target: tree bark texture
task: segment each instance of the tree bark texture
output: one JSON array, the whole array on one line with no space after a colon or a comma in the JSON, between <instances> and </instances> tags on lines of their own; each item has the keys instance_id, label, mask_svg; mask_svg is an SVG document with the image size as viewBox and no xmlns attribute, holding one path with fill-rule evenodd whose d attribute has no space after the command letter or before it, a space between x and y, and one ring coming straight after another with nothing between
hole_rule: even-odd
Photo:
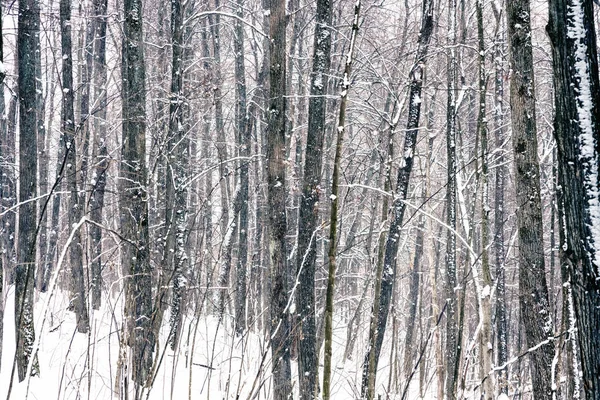
<instances>
[{"instance_id":1,"label":"tree bark texture","mask_svg":"<svg viewBox=\"0 0 600 400\"><path fill-rule=\"evenodd\" d=\"M511 78L510 97L516 194L519 261L519 296L521 319L525 332L526 344L528 348L536 346L553 335L552 318L548 301L548 291L545 274L541 199L540 194L540 173L537 149L537 135L535 105L535 92L530 22L530 0L519 0L507 2L507 17L509 44L509 58L512 71ZM555 346L551 342L530 353L530 367L534 396L536 400L552 398L551 372Z\"/></svg>"},{"instance_id":2,"label":"tree bark texture","mask_svg":"<svg viewBox=\"0 0 600 400\"><path fill-rule=\"evenodd\" d=\"M571 290L574 315L570 317L570 324L576 319L577 343L583 376L583 387L586 400L600 400L600 297L600 269L599 265L600 225L599 176L598 178L600 143L599 135L600 125L600 90L593 5L591 1L571 0L552 0L549 7L550 17L547 29L551 39L554 66L555 106L554 132L557 144L558 172L558 195L561 249L560 257L563 268L563 280Z\"/></svg>"},{"instance_id":3,"label":"tree bark texture","mask_svg":"<svg viewBox=\"0 0 600 400\"><path fill-rule=\"evenodd\" d=\"M332 4L330 0L318 0L317 5L312 70L310 78L310 92L308 116L308 129L306 142L305 157L298 223L297 271L299 282L298 292L296 300L300 332L298 358L300 398L304 400L315 399L318 375L315 311L315 287L316 247L319 211L317 204L319 198L322 169L323 146L326 124L326 100L325 96L328 86L328 73L330 68Z\"/></svg>"},{"instance_id":4,"label":"tree bark texture","mask_svg":"<svg viewBox=\"0 0 600 400\"><path fill-rule=\"evenodd\" d=\"M122 235L125 239L122 248L123 275L127 277L125 281L127 330L128 343L132 350L131 363L131 377L138 387L145 383L152 364L152 356L154 349L154 339L151 328L152 298L152 278L149 260L147 187L147 172L145 162L146 147L145 72L143 49L142 18L142 7L141 0L124 0L125 23L122 54L122 74L123 94L122 103L123 124L120 172L120 213Z\"/></svg>"}]
</instances>

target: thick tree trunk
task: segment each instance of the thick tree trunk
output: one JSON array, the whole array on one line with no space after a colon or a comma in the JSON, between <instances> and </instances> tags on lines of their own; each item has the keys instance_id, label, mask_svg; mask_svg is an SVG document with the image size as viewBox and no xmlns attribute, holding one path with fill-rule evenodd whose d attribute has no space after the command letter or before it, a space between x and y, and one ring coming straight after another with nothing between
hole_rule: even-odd
<instances>
[{"instance_id":1,"label":"thick tree trunk","mask_svg":"<svg viewBox=\"0 0 600 400\"><path fill-rule=\"evenodd\" d=\"M563 279L572 293L573 316L576 320L578 349L583 375L583 386L586 400L600 400L600 272L600 197L599 193L600 133L600 91L594 18L594 7L591 1L571 0L552 0L549 7L550 13L548 29L553 48L555 108L554 132L557 144L559 200L559 218L561 237L561 262L563 266Z\"/></svg>"},{"instance_id":2,"label":"thick tree trunk","mask_svg":"<svg viewBox=\"0 0 600 400\"><path fill-rule=\"evenodd\" d=\"M538 345L553 335L552 317L548 301L548 292L545 274L545 269L539 165L537 150L537 136L535 102L535 93L530 21L530 0L519 0L507 2L507 13L508 35L510 39L510 64L512 69L510 95L515 176L519 259L519 293L521 320L525 330L526 344L529 349ZM554 344L551 342L530 353L530 367L534 396L536 400L552 398L552 384L551 380L552 362L554 355Z\"/></svg>"},{"instance_id":3,"label":"thick tree trunk","mask_svg":"<svg viewBox=\"0 0 600 400\"><path fill-rule=\"evenodd\" d=\"M286 186L285 182L286 168L285 150L286 128L285 114L286 110L285 88L286 80L286 0L270 0L269 30L270 44L270 99L268 109L268 122L266 142L266 154L269 216L269 243L271 290L271 315L270 320L273 384L274 400L286 400L292 391L290 357L290 335L289 316L287 306L289 293L287 288L288 274L286 240Z\"/></svg>"},{"instance_id":4,"label":"thick tree trunk","mask_svg":"<svg viewBox=\"0 0 600 400\"><path fill-rule=\"evenodd\" d=\"M319 186L321 182L323 147L326 119L326 100L325 96L328 85L328 74L330 66L331 42L331 0L319 0L317 4L312 73L311 71L307 138L298 223L298 241L296 267L299 281L298 293L296 298L298 317L300 329L298 359L300 396L301 400L313 400L316 396L318 374L315 313L315 286L316 250L319 208L315 205L319 199Z\"/></svg>"},{"instance_id":5,"label":"thick tree trunk","mask_svg":"<svg viewBox=\"0 0 600 400\"><path fill-rule=\"evenodd\" d=\"M122 109L123 121L122 145L120 171L120 188L121 232L125 240L122 245L122 259L123 275L127 277L125 281L127 330L126 335L128 343L132 349L131 377L136 384L136 393L146 381L151 367L155 341L151 327L152 309L152 277L149 256L147 190L146 150L145 73L142 26L142 5L140 0L124 0L124 13L125 17L122 61L123 105Z\"/></svg>"},{"instance_id":6,"label":"thick tree trunk","mask_svg":"<svg viewBox=\"0 0 600 400\"><path fill-rule=\"evenodd\" d=\"M67 164L66 170L69 193L69 210L68 215L69 229L80 221L82 214L82 205L79 200L78 185L77 179L78 175L77 166L77 147L75 139L74 110L73 70L71 43L71 0L60 0L61 39L62 57L62 116L61 126L65 141L66 148L65 152ZM76 230L69 248L72 278L71 285L72 298L71 303L76 315L77 330L82 333L86 333L89 328L89 319L87 307L83 262L83 251L80 230Z\"/></svg>"},{"instance_id":7,"label":"thick tree trunk","mask_svg":"<svg viewBox=\"0 0 600 400\"><path fill-rule=\"evenodd\" d=\"M9 150L6 145L7 139L7 132L4 91L3 88L0 92L0 213L4 212L6 207L5 200L5 196L10 197L5 188L5 179L8 175L8 158ZM4 217L0 217L0 372L1 370L1 365L3 345L4 309L4 270L8 264L5 255L7 252L7 239L10 235L14 235L14 232L8 232ZM4 81L6 74L4 65L3 44L3 35L0 35L0 87L4 88ZM0 32L2 32L3 23L2 12L2 5L0 2Z\"/></svg>"},{"instance_id":8,"label":"thick tree trunk","mask_svg":"<svg viewBox=\"0 0 600 400\"><path fill-rule=\"evenodd\" d=\"M362 387L362 396L370 400L374 398L374 391L377 366L384 337L395 278L396 268L396 259L400 241L400 233L406 206L404 202L407 196L410 176L413 164L420 118L422 89L429 42L433 29L433 0L424 0L422 7L422 17L415 62L410 73L411 82L410 87L408 116L406 133L401 164L398 171L396 191L392 206L392 219L386 241L381 280L380 284L376 282L380 287L380 294L379 299L375 299L369 336L369 346L363 366Z\"/></svg>"},{"instance_id":9,"label":"thick tree trunk","mask_svg":"<svg viewBox=\"0 0 600 400\"><path fill-rule=\"evenodd\" d=\"M17 260L15 278L15 303L16 357L19 381L25 380L30 358L36 356L31 352L35 338L33 307L34 274L36 259L36 243L37 201L29 201L36 197L37 183L37 131L36 92L38 88L35 72L35 53L38 48L40 21L39 3L34 0L21 0L19 4L17 45L18 65L19 131L19 194L18 225ZM34 375L39 371L34 366Z\"/></svg>"}]
</instances>

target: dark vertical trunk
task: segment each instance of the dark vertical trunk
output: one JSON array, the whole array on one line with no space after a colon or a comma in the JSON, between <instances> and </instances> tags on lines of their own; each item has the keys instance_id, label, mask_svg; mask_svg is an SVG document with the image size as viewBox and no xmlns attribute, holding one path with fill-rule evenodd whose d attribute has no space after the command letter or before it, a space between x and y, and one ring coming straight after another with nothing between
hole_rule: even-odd
<instances>
[{"instance_id":1,"label":"dark vertical trunk","mask_svg":"<svg viewBox=\"0 0 600 400\"><path fill-rule=\"evenodd\" d=\"M62 115L61 127L65 139L66 151L66 170L69 193L68 220L70 229L80 221L82 214L82 205L79 199L77 176L77 147L75 139L74 110L74 101L71 41L71 0L60 0L61 39L62 55ZM83 253L80 230L76 230L73 235L73 239L70 245L70 260L72 276L71 287L71 305L75 311L77 323L77 330L82 333L87 332L89 324L87 308L83 262Z\"/></svg>"},{"instance_id":2,"label":"dark vertical trunk","mask_svg":"<svg viewBox=\"0 0 600 400\"><path fill-rule=\"evenodd\" d=\"M555 96L554 100L555 108L554 132L557 143L559 200L559 218L561 237L561 263L563 267L563 279L572 293L573 316L576 321L578 350L583 374L582 381L586 400L600 399L600 270L600 203L599 186L600 141L599 137L600 123L600 89L594 19L594 7L592 1L570 0L552 0L549 7L550 13L548 28L553 50Z\"/></svg>"},{"instance_id":3,"label":"dark vertical trunk","mask_svg":"<svg viewBox=\"0 0 600 400\"><path fill-rule=\"evenodd\" d=\"M331 48L331 0L319 0L317 3L312 70L310 80L310 90L307 137L298 222L298 236L296 270L299 282L298 291L296 298L300 332L298 358L300 398L304 400L315 399L318 375L315 312L315 279L316 249L319 209L316 205L319 199L319 186L321 182L323 147L326 125L326 90L328 86Z\"/></svg>"},{"instance_id":4,"label":"dark vertical trunk","mask_svg":"<svg viewBox=\"0 0 600 400\"><path fill-rule=\"evenodd\" d=\"M391 223L385 245L381 282L375 284L380 286L380 294L378 299L376 295L369 335L369 348L363 365L362 388L362 395L370 399L374 399L374 390L377 366L384 337L395 278L396 268L396 259L400 241L400 233L406 206L404 202L407 196L410 177L414 160L414 152L416 147L420 116L422 90L429 43L434 26L433 13L433 0L424 0L422 6L422 17L415 62L410 73L410 88L407 126L400 167L398 171L396 193L392 204L391 217Z\"/></svg>"},{"instance_id":5,"label":"dark vertical trunk","mask_svg":"<svg viewBox=\"0 0 600 400\"><path fill-rule=\"evenodd\" d=\"M167 242L166 251L169 256L169 264L172 274L173 292L170 325L170 335L169 339L172 349L176 348L180 336L185 304L186 282L189 275L188 270L188 257L186 247L188 238L187 215L187 182L189 151L189 138L184 119L184 111L187 107L187 101L183 92L184 70L184 37L185 27L183 23L184 11L184 5L181 0L171 0L172 67L169 120L169 134L167 145L167 193L166 200Z\"/></svg>"},{"instance_id":6,"label":"dark vertical trunk","mask_svg":"<svg viewBox=\"0 0 600 400\"><path fill-rule=\"evenodd\" d=\"M98 224L102 223L105 190L108 165L107 132L107 100L105 84L107 79L106 62L107 0L94 0L93 6L94 20L94 37L93 56L94 64L93 69L94 89L94 99L98 109L94 114L94 133L95 137L93 153L94 161L94 169L92 173L90 203L90 219ZM97 310L101 304L102 280L102 229L96 225L90 225L90 232L91 246L92 252L91 275L92 307Z\"/></svg>"},{"instance_id":7,"label":"dark vertical trunk","mask_svg":"<svg viewBox=\"0 0 600 400\"><path fill-rule=\"evenodd\" d=\"M239 140L239 154L242 159L240 163L240 191L241 201L239 215L239 247L236 274L235 325L237 334L242 334L246 327L246 299L248 248L248 220L249 198L249 181L250 149L252 126L248 121L245 70L244 30L241 21L237 19L234 23L235 80L236 92L236 129ZM244 0L237 0L236 14L239 18L243 18Z\"/></svg>"},{"instance_id":8,"label":"dark vertical trunk","mask_svg":"<svg viewBox=\"0 0 600 400\"><path fill-rule=\"evenodd\" d=\"M34 272L36 261L36 239L37 205L36 201L27 201L36 198L37 182L37 131L36 92L38 88L35 72L35 53L38 48L40 21L39 3L34 0L24 0L19 2L17 48L18 64L19 133L19 193L18 200L21 204L18 210L18 224L17 259L15 277L15 303L16 357L19 381L25 380L30 358L36 356L31 353L35 337L33 307Z\"/></svg>"},{"instance_id":9,"label":"dark vertical trunk","mask_svg":"<svg viewBox=\"0 0 600 400\"><path fill-rule=\"evenodd\" d=\"M5 179L8 175L8 159L9 149L6 147L7 137L4 89L0 90L0 213L4 213L6 206L4 198L10 196L5 189ZM5 255L7 252L7 238L15 233L7 231L4 217L0 217L0 372L1 366L3 344L4 310L4 270L8 264ZM4 65L3 48L3 35L0 34L0 88L4 88L4 81L6 74ZM0 2L0 33L2 32L3 23L2 12L2 5Z\"/></svg>"},{"instance_id":10,"label":"dark vertical trunk","mask_svg":"<svg viewBox=\"0 0 600 400\"><path fill-rule=\"evenodd\" d=\"M291 381L289 326L289 316L287 306L289 295L287 285L288 274L286 240L285 235L287 230L286 217L286 186L285 182L286 168L285 150L286 128L286 100L285 95L286 73L286 0L271 0L269 20L270 54L270 92L268 110L268 122L266 140L266 154L269 216L269 244L271 279L271 315L270 320L274 400L282 400L287 399L292 390Z\"/></svg>"},{"instance_id":11,"label":"dark vertical trunk","mask_svg":"<svg viewBox=\"0 0 600 400\"><path fill-rule=\"evenodd\" d=\"M136 390L145 383L151 367L154 348L154 338L151 327L151 313L152 273L149 260L147 190L147 172L145 163L146 145L146 121L145 102L146 96L142 25L142 5L140 0L124 0L124 28L122 64L123 103L122 112L123 116L121 161L120 168L120 215L122 236L127 240L122 243L122 259L123 275L127 277L125 282L127 330L128 343L132 349L131 377L136 384Z\"/></svg>"},{"instance_id":12,"label":"dark vertical trunk","mask_svg":"<svg viewBox=\"0 0 600 400\"><path fill-rule=\"evenodd\" d=\"M535 93L530 21L530 0L519 0L507 2L507 19L509 42L511 74L510 96L515 175L519 260L519 294L521 318L525 331L526 344L528 348L538 345L553 334L552 317L549 306L545 269L539 166L537 150L537 135L535 105ZM552 398L551 372L555 345L551 342L530 353L530 367L534 396L536 400Z\"/></svg>"}]
</instances>

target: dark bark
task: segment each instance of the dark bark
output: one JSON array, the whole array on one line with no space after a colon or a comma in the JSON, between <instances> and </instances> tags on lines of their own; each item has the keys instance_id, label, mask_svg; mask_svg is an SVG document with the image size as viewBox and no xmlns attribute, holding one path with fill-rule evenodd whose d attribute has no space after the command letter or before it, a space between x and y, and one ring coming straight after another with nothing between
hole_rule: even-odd
<instances>
[{"instance_id":1,"label":"dark bark","mask_svg":"<svg viewBox=\"0 0 600 400\"><path fill-rule=\"evenodd\" d=\"M385 332L396 272L396 259L400 241L400 235L406 206L404 202L407 196L409 182L414 160L414 152L416 147L421 107L421 99L429 42L434 27L433 12L433 0L424 0L422 7L422 17L415 62L410 73L410 86L408 118L401 163L398 173L395 193L391 213L391 223L386 241L381 282L375 284L380 286L380 297L375 299L369 336L369 345L363 366L362 385L362 396L370 399L374 399L374 389L377 366Z\"/></svg>"},{"instance_id":2,"label":"dark bark","mask_svg":"<svg viewBox=\"0 0 600 400\"><path fill-rule=\"evenodd\" d=\"M562 266L563 282L567 283L571 291L577 330L577 346L583 374L582 381L586 400L600 400L600 272L599 266L600 220L598 212L600 205L598 190L599 185L600 119L600 85L598 75L597 47L594 20L594 8L592 2L575 0L552 0L549 7L550 17L547 29L552 43L555 96L554 101L555 109L554 132L557 145L559 222L561 247L560 258Z\"/></svg>"},{"instance_id":3,"label":"dark bark","mask_svg":"<svg viewBox=\"0 0 600 400\"><path fill-rule=\"evenodd\" d=\"M71 0L60 0L61 39L62 57L62 99L61 126L65 141L66 170L69 193L68 220L70 229L81 220L82 212L82 205L79 199L77 176L78 178L77 163L77 147L75 139L74 109L73 72L71 37ZM72 278L71 285L71 305L75 311L78 331L85 334L89 328L89 319L87 309L85 283L83 267L83 253L80 230L76 230L69 248Z\"/></svg>"},{"instance_id":4,"label":"dark bark","mask_svg":"<svg viewBox=\"0 0 600 400\"><path fill-rule=\"evenodd\" d=\"M122 112L123 116L121 161L120 166L120 215L122 236L127 240L122 243L122 265L125 278L127 333L128 343L132 350L131 376L136 385L136 390L145 383L151 368L155 341L151 327L152 299L152 273L149 261L148 218L147 195L147 171L145 163L146 145L146 121L145 102L146 96L142 25L142 5L140 0L124 0L124 13L125 17L122 56Z\"/></svg>"},{"instance_id":5,"label":"dark bark","mask_svg":"<svg viewBox=\"0 0 600 400\"><path fill-rule=\"evenodd\" d=\"M7 139L7 133L4 92L4 81L5 77L3 47L3 36L0 34L0 65L2 65L0 72L0 168L0 213L4 213L6 206L4 197L10 197L5 188L5 177L8 177L9 172L7 155L10 151L6 145ZM7 248L8 236L15 234L7 230L4 217L0 217L0 372L1 370L1 365L3 345L4 309L4 270L8 264L5 255L8 253ZM2 5L0 2L0 33L2 32L3 23L2 12Z\"/></svg>"},{"instance_id":6,"label":"dark bark","mask_svg":"<svg viewBox=\"0 0 600 400\"><path fill-rule=\"evenodd\" d=\"M318 375L315 312L315 277L316 249L319 209L317 205L322 172L323 145L326 125L326 100L325 96L329 81L328 76L330 66L332 5L330 0L319 0L317 3L312 70L310 80L310 93L308 115L308 129L306 142L305 159L298 222L298 236L296 270L299 282L297 297L296 296L299 328L299 345L298 358L300 399L306 400L315 399Z\"/></svg>"},{"instance_id":7,"label":"dark bark","mask_svg":"<svg viewBox=\"0 0 600 400\"><path fill-rule=\"evenodd\" d=\"M530 20L530 0L518 0L507 3L507 18L509 45L509 58L512 71L511 78L510 96L516 193L518 242L519 256L519 296L521 319L525 332L526 344L528 348L534 347L553 335L552 317L548 301L548 292L545 274L545 270L539 164L537 150L537 134L535 104L535 93ZM530 367L534 396L536 400L552 398L552 384L551 380L552 362L554 355L554 345L552 341L530 354Z\"/></svg>"},{"instance_id":8,"label":"dark bark","mask_svg":"<svg viewBox=\"0 0 600 400\"><path fill-rule=\"evenodd\" d=\"M289 314L286 308L289 294L287 286L288 274L286 240L287 225L286 220L286 161L285 157L286 121L286 100L285 96L286 74L286 0L270 0L269 31L270 44L269 48L270 66L270 92L268 110L268 122L266 138L266 151L269 221L269 244L271 279L270 325L274 400L282 400L287 399L292 390L291 379L289 327Z\"/></svg>"},{"instance_id":9,"label":"dark bark","mask_svg":"<svg viewBox=\"0 0 600 400\"><path fill-rule=\"evenodd\" d=\"M36 239L37 205L36 201L26 201L36 198L37 182L37 131L36 92L38 88L35 71L35 53L38 48L40 21L39 3L34 0L19 1L18 30L17 43L18 69L19 129L19 196L18 223L17 260L15 276L15 303L16 357L19 381L23 381L26 377L28 364L32 354L35 335L33 316L33 300L34 274L36 259ZM31 372L36 373L37 367Z\"/></svg>"},{"instance_id":10,"label":"dark bark","mask_svg":"<svg viewBox=\"0 0 600 400\"><path fill-rule=\"evenodd\" d=\"M252 127L248 120L245 69L244 30L241 22L237 19L234 24L234 39L236 94L236 128L239 141L239 154L242 159L240 165L240 191L241 201L239 213L239 236L238 240L239 246L236 273L235 322L236 333L242 334L246 327L246 310L248 246L248 234L249 180L250 151ZM237 0L236 15L243 19L244 0Z\"/></svg>"}]
</instances>

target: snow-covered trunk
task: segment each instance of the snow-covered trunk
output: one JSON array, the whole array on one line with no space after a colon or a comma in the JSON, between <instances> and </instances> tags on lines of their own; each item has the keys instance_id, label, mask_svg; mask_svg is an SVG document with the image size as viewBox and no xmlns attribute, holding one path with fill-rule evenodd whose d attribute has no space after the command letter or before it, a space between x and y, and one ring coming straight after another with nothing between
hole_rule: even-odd
<instances>
[{"instance_id":1,"label":"snow-covered trunk","mask_svg":"<svg viewBox=\"0 0 600 400\"><path fill-rule=\"evenodd\" d=\"M505 263L505 241L504 237L505 215L505 206L504 195L507 170L505 164L505 152L503 148L505 137L504 125L505 121L504 87L505 73L504 69L505 55L505 36L501 25L504 20L497 12L497 30L503 33L497 35L494 47L494 93L494 123L496 158L494 200L494 237L493 242L496 277L496 322L495 327L497 348L496 355L497 365L504 365L508 360L507 316L506 309ZM497 373L498 393L508 394L508 371L506 367Z\"/></svg>"},{"instance_id":2,"label":"snow-covered trunk","mask_svg":"<svg viewBox=\"0 0 600 400\"><path fill-rule=\"evenodd\" d=\"M362 396L373 400L377 367L386 327L396 273L396 259L400 241L400 233L406 207L405 203L414 159L414 152L416 147L422 100L422 89L430 37L433 31L433 0L424 0L422 6L422 16L416 56L410 75L410 87L407 126L400 167L398 171L396 190L392 205L390 226L385 243L385 250L383 259L381 281L375 283L380 293L375 299L369 336L369 345L363 366L362 387Z\"/></svg>"},{"instance_id":3,"label":"snow-covered trunk","mask_svg":"<svg viewBox=\"0 0 600 400\"><path fill-rule=\"evenodd\" d=\"M529 0L519 0L507 2L507 17L509 44L509 58L512 71L511 77L510 96L516 196L516 216L519 256L519 296L521 319L525 331L526 347L531 348L545 341L554 334L551 310L549 305L545 269L542 217L542 208L540 190L540 173L537 149L537 135L535 101L535 93ZM551 341L528 354L534 397L537 400L552 398L551 372L554 355L554 343Z\"/></svg>"},{"instance_id":4,"label":"snow-covered trunk","mask_svg":"<svg viewBox=\"0 0 600 400\"><path fill-rule=\"evenodd\" d=\"M30 357L37 357L31 352L35 337L33 307L34 269L36 261L36 245L37 201L26 201L36 198L37 182L37 134L36 91L38 87L35 77L35 53L38 48L40 21L40 12L39 3L34 0L19 1L17 45L18 65L19 131L19 167L18 171L19 181L18 202L22 204L18 207L18 220L17 261L15 270L15 310L16 348L15 357L17 366L19 381L24 381Z\"/></svg>"},{"instance_id":5,"label":"snow-covered trunk","mask_svg":"<svg viewBox=\"0 0 600 400\"><path fill-rule=\"evenodd\" d=\"M62 98L61 129L65 139L66 175L69 194L68 209L68 223L69 229L81 219L82 209L78 191L77 146L75 138L74 111L73 70L71 36L71 2L67 0L60 0L61 41L62 55ZM70 287L71 291L71 306L75 312L78 332L85 333L89 328L89 319L87 307L83 262L83 254L81 233L78 229L74 234L70 247L71 281Z\"/></svg>"},{"instance_id":6,"label":"snow-covered trunk","mask_svg":"<svg viewBox=\"0 0 600 400\"><path fill-rule=\"evenodd\" d=\"M449 46L447 52L447 122L446 132L447 166L446 204L446 223L455 232L457 224L456 210L457 206L456 198L457 192L456 175L457 171L456 160L456 96L457 74L457 58L455 46L457 42L457 7L456 0L449 0L448 7L448 34ZM457 310L458 304L456 254L456 238L455 233L449 230L447 234L446 247L446 257L445 261L446 267L445 296L447 304L446 315L446 360L445 399L450 400L456 400L458 375L460 364L460 338L458 332L458 319Z\"/></svg>"},{"instance_id":7,"label":"snow-covered trunk","mask_svg":"<svg viewBox=\"0 0 600 400\"><path fill-rule=\"evenodd\" d=\"M551 0L549 7L549 23L547 28L552 44L554 68L555 104L554 132L557 144L559 217L563 282L570 285L573 311L570 322L574 319L577 330L577 349L581 364L583 389L587 400L600 400L600 288L600 209L599 170L600 91L594 18L594 7L592 1L570 0Z\"/></svg>"}]
</instances>

